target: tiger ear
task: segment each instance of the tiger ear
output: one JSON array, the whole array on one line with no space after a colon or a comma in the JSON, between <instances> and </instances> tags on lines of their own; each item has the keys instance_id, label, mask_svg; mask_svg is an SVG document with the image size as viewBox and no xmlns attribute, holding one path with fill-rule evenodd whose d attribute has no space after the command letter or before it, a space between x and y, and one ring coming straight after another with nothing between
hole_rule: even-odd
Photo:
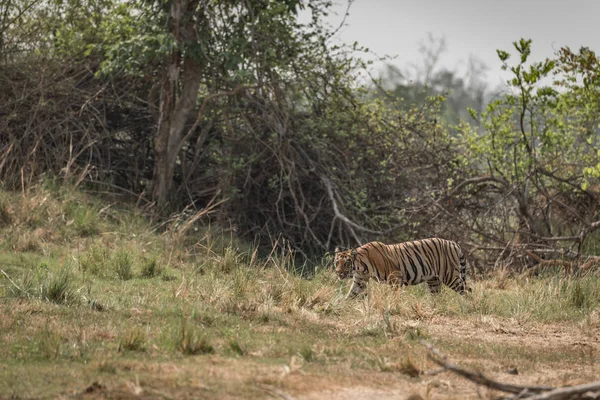
<instances>
[{"instance_id":1,"label":"tiger ear","mask_svg":"<svg viewBox=\"0 0 600 400\"><path fill-rule=\"evenodd\" d=\"M340 247L336 246L335 249L335 253L341 252L342 250Z\"/></svg>"},{"instance_id":2,"label":"tiger ear","mask_svg":"<svg viewBox=\"0 0 600 400\"><path fill-rule=\"evenodd\" d=\"M357 248L353 248L351 251L351 254L354 259L357 255Z\"/></svg>"}]
</instances>

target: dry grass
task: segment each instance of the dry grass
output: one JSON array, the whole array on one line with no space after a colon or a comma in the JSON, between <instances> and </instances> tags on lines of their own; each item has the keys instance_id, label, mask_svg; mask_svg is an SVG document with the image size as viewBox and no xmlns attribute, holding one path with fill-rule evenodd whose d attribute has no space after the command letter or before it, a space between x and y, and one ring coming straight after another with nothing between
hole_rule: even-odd
<instances>
[{"instance_id":1,"label":"dry grass","mask_svg":"<svg viewBox=\"0 0 600 400\"><path fill-rule=\"evenodd\" d=\"M590 380L600 373L598 358L600 331L600 278L592 273L580 278L568 278L555 273L542 278L514 278L502 273L485 281L472 282L473 294L463 297L447 289L436 297L420 286L394 290L386 285L370 284L366 298L354 301L344 301L348 282L340 283L324 265L299 275L290 253L277 248L267 259L245 245L225 240L210 229L187 227L185 236L173 228L161 234L133 210L101 207L80 193L38 189L26 194L0 193L0 268L7 274L0 276L0 393L7 396L44 397L74 394L99 381L92 389L101 397L132 397L144 393L150 396L184 398L265 398L264 385L288 392L299 398L397 398L403 393L418 393L425 398L454 394L463 397L477 397L476 388L450 375L430 376L422 373L434 367L417 341L423 337L439 346L456 361L512 382L560 384ZM517 367L521 375L506 375L506 369Z\"/></svg>"}]
</instances>

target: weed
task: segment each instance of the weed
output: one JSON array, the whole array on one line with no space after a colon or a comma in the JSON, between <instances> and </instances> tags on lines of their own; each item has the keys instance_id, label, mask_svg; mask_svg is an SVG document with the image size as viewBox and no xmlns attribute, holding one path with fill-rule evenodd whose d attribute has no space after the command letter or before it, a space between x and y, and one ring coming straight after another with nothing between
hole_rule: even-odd
<instances>
[{"instance_id":1,"label":"weed","mask_svg":"<svg viewBox=\"0 0 600 400\"><path fill-rule=\"evenodd\" d=\"M122 280L129 280L133 278L133 262L131 257L128 251L124 249L117 251L112 261L114 270L118 278Z\"/></svg>"},{"instance_id":2,"label":"weed","mask_svg":"<svg viewBox=\"0 0 600 400\"><path fill-rule=\"evenodd\" d=\"M298 354L304 361L309 362L314 361L315 356L314 351L312 347L308 345L304 345L298 350Z\"/></svg>"},{"instance_id":3,"label":"weed","mask_svg":"<svg viewBox=\"0 0 600 400\"><path fill-rule=\"evenodd\" d=\"M578 280L574 286L571 290L571 295L570 300L573 306L577 308L585 308L588 302L588 298L584 292L582 288L581 284Z\"/></svg>"},{"instance_id":4,"label":"weed","mask_svg":"<svg viewBox=\"0 0 600 400\"><path fill-rule=\"evenodd\" d=\"M96 207L79 204L72 202L67 202L66 213L68 218L70 219L68 223L79 237L90 237L99 234L100 230L100 219L98 210L94 208Z\"/></svg>"},{"instance_id":5,"label":"weed","mask_svg":"<svg viewBox=\"0 0 600 400\"><path fill-rule=\"evenodd\" d=\"M238 339L231 339L229 342L229 348L236 354L240 356L244 356L247 352Z\"/></svg>"},{"instance_id":6,"label":"weed","mask_svg":"<svg viewBox=\"0 0 600 400\"><path fill-rule=\"evenodd\" d=\"M152 278L163 274L163 268L158 265L156 257L152 257L144 260L141 269L141 276L145 278Z\"/></svg>"},{"instance_id":7,"label":"weed","mask_svg":"<svg viewBox=\"0 0 600 400\"><path fill-rule=\"evenodd\" d=\"M223 256L216 259L215 262L220 272L228 274L235 270L241 263L241 255L235 249L231 247L226 247Z\"/></svg>"},{"instance_id":8,"label":"weed","mask_svg":"<svg viewBox=\"0 0 600 400\"><path fill-rule=\"evenodd\" d=\"M82 257L79 258L79 265L81 269L84 273L88 272L92 274L101 276L106 272L109 262L108 249L101 245L97 244L93 244Z\"/></svg>"},{"instance_id":9,"label":"weed","mask_svg":"<svg viewBox=\"0 0 600 400\"><path fill-rule=\"evenodd\" d=\"M117 372L117 367L112 363L106 361L102 361L98 366L98 371L104 373L112 374L116 374Z\"/></svg>"},{"instance_id":10,"label":"weed","mask_svg":"<svg viewBox=\"0 0 600 400\"><path fill-rule=\"evenodd\" d=\"M141 352L145 351L146 340L146 335L142 330L138 329L134 329L129 331L122 335L119 341L118 352L131 351L136 351Z\"/></svg>"},{"instance_id":11,"label":"weed","mask_svg":"<svg viewBox=\"0 0 600 400\"><path fill-rule=\"evenodd\" d=\"M34 338L37 349L38 354L41 358L50 360L59 358L61 354L62 346L62 338L56 333L51 331L47 328L45 328Z\"/></svg>"},{"instance_id":12,"label":"weed","mask_svg":"<svg viewBox=\"0 0 600 400\"><path fill-rule=\"evenodd\" d=\"M210 354L214 353L215 349L209 342L207 338L203 335L192 325L190 325L188 320L184 319L181 324L176 337L177 348L182 354L187 355Z\"/></svg>"},{"instance_id":13,"label":"weed","mask_svg":"<svg viewBox=\"0 0 600 400\"><path fill-rule=\"evenodd\" d=\"M429 335L424 328L422 328L418 326L414 327L407 327L404 331L404 336L406 340L411 341L418 341L424 339L429 339Z\"/></svg>"},{"instance_id":14,"label":"weed","mask_svg":"<svg viewBox=\"0 0 600 400\"><path fill-rule=\"evenodd\" d=\"M92 310L101 312L105 310L105 306L100 303L100 301L96 299L89 299L88 302L89 305Z\"/></svg>"},{"instance_id":15,"label":"weed","mask_svg":"<svg viewBox=\"0 0 600 400\"><path fill-rule=\"evenodd\" d=\"M73 281L74 279L72 274L68 269L64 268L57 273L51 274L49 279L46 283L42 285L42 298L57 304L66 304L73 303L77 299L76 292Z\"/></svg>"},{"instance_id":16,"label":"weed","mask_svg":"<svg viewBox=\"0 0 600 400\"><path fill-rule=\"evenodd\" d=\"M384 326L384 332L389 335L393 335L397 334L398 330L397 323L396 325L395 321L391 318L389 310L382 313L382 318Z\"/></svg>"}]
</instances>

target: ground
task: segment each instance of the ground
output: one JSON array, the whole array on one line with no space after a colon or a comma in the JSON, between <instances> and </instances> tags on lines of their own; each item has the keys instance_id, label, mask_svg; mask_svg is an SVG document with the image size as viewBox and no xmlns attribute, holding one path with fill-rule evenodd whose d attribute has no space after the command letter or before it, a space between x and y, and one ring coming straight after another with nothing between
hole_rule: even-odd
<instances>
[{"instance_id":1,"label":"ground","mask_svg":"<svg viewBox=\"0 0 600 400\"><path fill-rule=\"evenodd\" d=\"M158 227L132 208L102 205L79 193L41 187L33 193L0 193L0 371L0 398L65 398L290 399L409 399L483 398L499 395L448 372L440 372L421 340L434 344L456 364L501 381L525 385L570 385L593 381L600 376L600 279L593 270L585 276L567 277L560 271L547 271L535 277L500 270L485 277L470 278L473 292L463 297L449 290L433 296L422 286L395 289L383 284L370 284L366 298L344 300L349 282L339 282L324 261L316 270L296 266L292 254L277 247L265 255L214 229L196 228L184 217L172 221L170 227Z\"/></svg>"}]
</instances>

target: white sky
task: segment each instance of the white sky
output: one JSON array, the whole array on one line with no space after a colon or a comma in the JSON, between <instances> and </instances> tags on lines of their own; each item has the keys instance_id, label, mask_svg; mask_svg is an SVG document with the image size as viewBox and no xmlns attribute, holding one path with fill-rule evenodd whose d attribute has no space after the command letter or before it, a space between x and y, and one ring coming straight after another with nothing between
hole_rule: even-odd
<instances>
[{"instance_id":1,"label":"white sky","mask_svg":"<svg viewBox=\"0 0 600 400\"><path fill-rule=\"evenodd\" d=\"M340 29L336 39L350 44L357 41L379 55L398 55L392 63L404 69L420 60L417 43L427 38L428 33L446 39L447 50L440 62L447 68L463 71L470 54L474 55L488 66L487 81L493 86L503 83L507 74L500 69L501 64L496 54L496 49L508 50L514 56L515 52L511 42L523 38L533 39L532 61L541 61L547 57L552 57L558 48L568 45L576 52L582 45L600 53L600 0L354 0L344 26ZM327 22L336 27L341 23L347 4L346 0L334 0L334 10L337 15L330 15ZM382 67L375 67L376 72Z\"/></svg>"}]
</instances>

